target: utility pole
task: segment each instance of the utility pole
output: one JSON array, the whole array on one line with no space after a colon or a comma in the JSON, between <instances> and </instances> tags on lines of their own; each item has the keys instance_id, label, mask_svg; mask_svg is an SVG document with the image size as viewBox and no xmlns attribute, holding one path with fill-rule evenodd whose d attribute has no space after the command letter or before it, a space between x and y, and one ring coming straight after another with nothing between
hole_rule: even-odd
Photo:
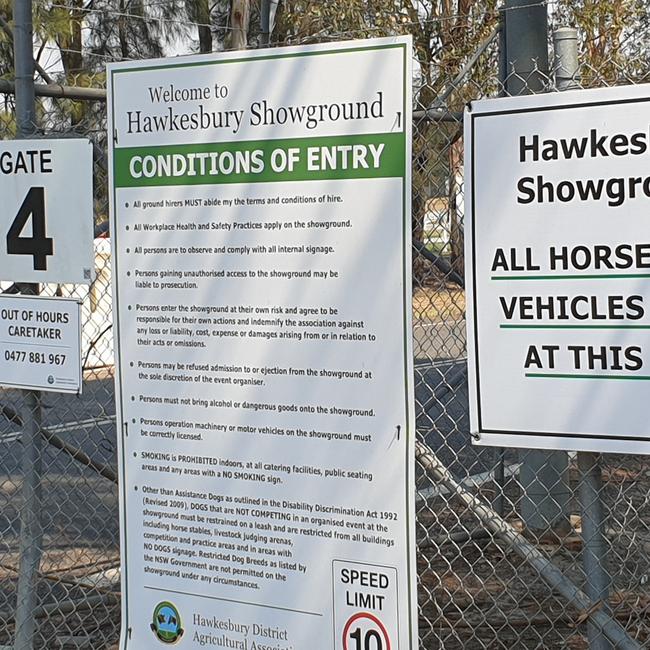
<instances>
[{"instance_id":1,"label":"utility pole","mask_svg":"<svg viewBox=\"0 0 650 650\"><path fill-rule=\"evenodd\" d=\"M502 42L505 50L502 54L502 70L505 94L510 96L543 93L547 88L549 75L547 3L543 0L506 0L502 11L504 36ZM568 457L566 452L552 452L537 450L522 450L521 458L520 480L522 492L521 514L525 532L533 537L541 538L552 533L561 536L570 532L569 510Z\"/></svg>"},{"instance_id":2,"label":"utility pole","mask_svg":"<svg viewBox=\"0 0 650 650\"><path fill-rule=\"evenodd\" d=\"M605 518L602 494L603 484L600 454L589 452L577 452L579 476L579 495L582 519L582 556L585 579L585 591L593 603L601 602L604 610L608 610L610 576L607 570L607 545L605 533ZM561 91L579 89L578 33L576 29L568 27L560 27L553 33L554 53L554 69L557 89ZM590 650L611 650L612 645L605 635L591 623L587 623L587 633Z\"/></svg>"},{"instance_id":3,"label":"utility pole","mask_svg":"<svg viewBox=\"0 0 650 650\"><path fill-rule=\"evenodd\" d=\"M13 41L15 74L15 91L17 134L19 139L28 138L35 133L36 127L34 80L32 9L30 0L14 0L13 8L14 16L14 37Z\"/></svg>"},{"instance_id":4,"label":"utility pole","mask_svg":"<svg viewBox=\"0 0 650 650\"><path fill-rule=\"evenodd\" d=\"M20 513L20 541L19 545L20 561L17 592L14 650L32 650L36 623L34 614L37 604L37 584L42 552L42 536L41 505L42 497L41 478L42 474L41 395L39 391L23 391L22 428L23 502ZM33 43L32 0L14 0L13 6L14 22L15 110L18 139L27 139L36 133ZM22 284L21 289L24 294L33 295L38 294L38 284Z\"/></svg>"}]
</instances>

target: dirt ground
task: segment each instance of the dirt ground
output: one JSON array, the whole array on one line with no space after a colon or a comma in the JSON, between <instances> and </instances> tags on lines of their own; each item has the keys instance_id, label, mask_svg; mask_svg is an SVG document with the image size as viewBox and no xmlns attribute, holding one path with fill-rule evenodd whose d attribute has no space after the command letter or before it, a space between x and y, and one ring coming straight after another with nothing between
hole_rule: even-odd
<instances>
[{"instance_id":1,"label":"dirt ground","mask_svg":"<svg viewBox=\"0 0 650 650\"><path fill-rule=\"evenodd\" d=\"M459 320L464 319L465 311L465 294L464 290L454 289L443 289L427 287L419 287L414 290L413 297L413 318L414 322L421 320L434 322L438 322L444 320Z\"/></svg>"},{"instance_id":2,"label":"dirt ground","mask_svg":"<svg viewBox=\"0 0 650 650\"><path fill-rule=\"evenodd\" d=\"M534 570L504 543L481 530L479 522L455 502L439 497L420 507L418 515L418 534L422 548L418 560L420 591L422 650L471 650L502 648L543 648L547 650L580 650L588 648L584 612L580 612L551 590ZM650 461L647 457L609 456L603 471L607 524L608 569L611 575L610 606L614 617L642 647L650 647ZM584 588L581 554L582 549L579 505L574 498L571 506L573 530L559 540L537 543L538 548L577 585ZM521 532L522 526L517 514L520 491L515 480L506 484L506 519ZM486 483L480 492L489 504L494 497L494 484ZM579 479L577 469L571 466L571 489L576 495ZM481 531L473 538L459 539L458 535L468 531Z\"/></svg>"}]
</instances>

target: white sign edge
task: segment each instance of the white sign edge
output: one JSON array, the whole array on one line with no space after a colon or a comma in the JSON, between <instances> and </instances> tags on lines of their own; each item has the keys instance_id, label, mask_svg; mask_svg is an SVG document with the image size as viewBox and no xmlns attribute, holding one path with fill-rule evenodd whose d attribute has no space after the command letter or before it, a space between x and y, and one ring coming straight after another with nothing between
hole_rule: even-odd
<instances>
[{"instance_id":1,"label":"white sign edge","mask_svg":"<svg viewBox=\"0 0 650 650\"><path fill-rule=\"evenodd\" d=\"M473 255L475 243L474 230L473 118L477 116L487 117L505 112L535 112L550 107L560 109L565 106L567 110L574 110L577 104L582 108L609 103L650 101L650 84L641 84L634 86L612 87L522 96L481 99L469 103L464 112L464 180L466 191L465 197L464 232L466 310L466 332L469 408L470 434L473 446L498 447L508 447L538 450L650 455L650 442L634 437L621 435L613 436L574 434L566 432L531 433L525 432L492 433L482 430L479 414L480 408L479 399L478 352L476 346L477 315L474 306L475 294L474 281L476 272Z\"/></svg>"},{"instance_id":2,"label":"white sign edge","mask_svg":"<svg viewBox=\"0 0 650 650\"><path fill-rule=\"evenodd\" d=\"M39 278L18 279L12 278L4 279L0 278L1 282L10 282L16 284L27 284L31 283L48 284L65 284L92 285L96 278L96 274L93 242L94 238L94 205L91 205L91 245L89 253L89 260L90 277L86 278L76 279L69 280L63 279L51 279L43 277ZM53 142L59 144L74 142L87 144L90 148L90 165L87 172L89 176L87 180L91 189L91 196L94 202L94 171L93 167L94 161L94 142L89 138L85 137L63 138L55 138L46 137L36 138L32 138L17 140L7 140L3 142L33 143L49 143ZM0 148L2 144L2 141L0 141Z\"/></svg>"},{"instance_id":3,"label":"white sign edge","mask_svg":"<svg viewBox=\"0 0 650 650\"><path fill-rule=\"evenodd\" d=\"M409 284L404 286L405 367L407 432L407 487L407 560L409 593L407 597L410 625L409 636L412 643L418 639L417 571L415 455L416 424L412 305L411 299L412 291L412 134L413 128L412 105L412 56L407 56L405 77L405 130L406 152L403 223L404 227L404 280ZM113 105L114 100L113 75L134 69L165 68L199 64L210 65L210 59L245 59L263 56L283 58L296 52L315 51L329 51L336 47L339 52L351 49L374 49L381 45L404 44L408 53L412 53L413 39L411 35L400 36L350 40L325 43L229 52L220 52L209 55L191 55L178 57L111 63L106 64L107 79L106 83L109 120L108 127L108 159L109 221L111 235L116 229L115 203L114 152L116 141ZM120 458L120 487L123 496L119 499L120 542L126 548L127 541L125 504L127 499L125 478L126 464L122 433L128 436L128 422L124 422L121 400L121 353L119 332L118 303L114 300L113 312L115 369L114 378L116 397L117 450ZM128 594L121 599L121 628L119 650L126 650L128 630ZM111 255L114 262L111 278L112 295L117 298L117 249L115 237L111 236ZM124 555L120 552L120 569L124 584L128 584L127 577L128 568L124 560Z\"/></svg>"}]
</instances>

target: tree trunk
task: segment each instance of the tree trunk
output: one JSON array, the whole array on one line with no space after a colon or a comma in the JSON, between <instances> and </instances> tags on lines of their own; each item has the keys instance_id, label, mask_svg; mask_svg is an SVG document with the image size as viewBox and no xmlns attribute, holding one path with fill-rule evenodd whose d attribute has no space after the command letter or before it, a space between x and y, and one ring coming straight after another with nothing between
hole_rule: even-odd
<instances>
[{"instance_id":1,"label":"tree trunk","mask_svg":"<svg viewBox=\"0 0 650 650\"><path fill-rule=\"evenodd\" d=\"M71 0L68 4L69 12L70 28L68 32L63 31L57 39L60 52L61 60L65 75L66 84L72 86L78 86L82 85L80 78L84 70L82 51L82 23L83 19L82 0ZM71 127L75 127L84 121L87 111L87 105L83 102L75 102L70 113Z\"/></svg>"},{"instance_id":2,"label":"tree trunk","mask_svg":"<svg viewBox=\"0 0 650 650\"><path fill-rule=\"evenodd\" d=\"M69 32L62 32L57 39L60 51L61 60L64 70L67 84L72 86L76 85L76 78L83 70L81 24L82 23L81 0L72 0L69 4L70 29Z\"/></svg>"},{"instance_id":3,"label":"tree trunk","mask_svg":"<svg viewBox=\"0 0 650 650\"><path fill-rule=\"evenodd\" d=\"M231 47L234 49L246 49L248 42L248 34L250 19L250 0L232 0L231 23L232 32L231 41Z\"/></svg>"},{"instance_id":4,"label":"tree trunk","mask_svg":"<svg viewBox=\"0 0 650 650\"><path fill-rule=\"evenodd\" d=\"M195 0L196 4L196 19L198 26L199 49L200 53L208 53L212 52L213 44L212 38L210 13L208 0Z\"/></svg>"},{"instance_id":5,"label":"tree trunk","mask_svg":"<svg viewBox=\"0 0 650 650\"><path fill-rule=\"evenodd\" d=\"M453 270L457 272L460 276L464 276L464 239L463 216L462 211L459 213L457 202L462 195L460 184L462 180L463 150L463 140L459 138L449 146L449 202L451 257L451 265Z\"/></svg>"}]
</instances>

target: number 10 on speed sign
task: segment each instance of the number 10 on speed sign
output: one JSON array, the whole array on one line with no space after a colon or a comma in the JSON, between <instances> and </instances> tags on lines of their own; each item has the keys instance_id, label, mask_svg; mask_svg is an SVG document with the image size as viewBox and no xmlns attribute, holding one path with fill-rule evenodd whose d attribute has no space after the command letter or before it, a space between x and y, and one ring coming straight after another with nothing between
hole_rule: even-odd
<instances>
[{"instance_id":1,"label":"number 10 on speed sign","mask_svg":"<svg viewBox=\"0 0 650 650\"><path fill-rule=\"evenodd\" d=\"M17 140L0 142L0 271L0 281L46 283L91 283L93 270L93 206L92 143L83 139L45 140Z\"/></svg>"}]
</instances>

